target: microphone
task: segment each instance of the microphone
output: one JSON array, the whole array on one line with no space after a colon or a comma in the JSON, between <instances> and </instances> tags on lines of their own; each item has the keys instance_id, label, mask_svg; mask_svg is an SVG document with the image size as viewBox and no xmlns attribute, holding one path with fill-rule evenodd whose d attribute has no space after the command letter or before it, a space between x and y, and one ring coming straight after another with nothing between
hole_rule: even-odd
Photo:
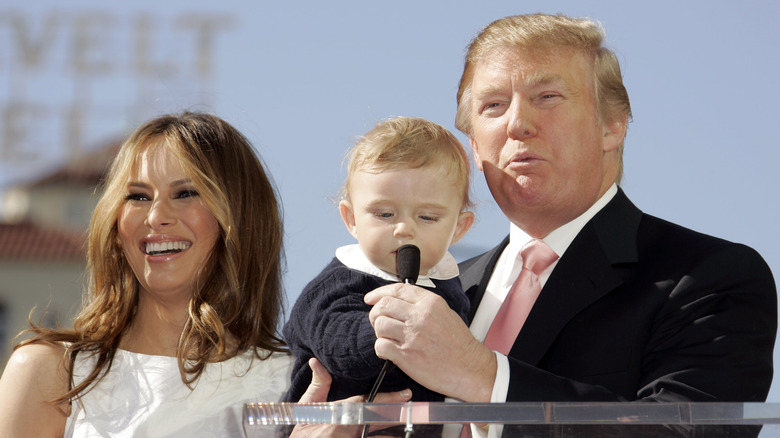
<instances>
[{"instance_id":1,"label":"microphone","mask_svg":"<svg viewBox=\"0 0 780 438\"><path fill-rule=\"evenodd\" d=\"M402 282L408 284L415 284L419 275L420 265L420 251L417 246L410 244L405 244L396 250L396 270ZM367 399L369 403L373 401L384 378L392 363L388 360L386 360L371 390ZM368 430L368 425L365 425L362 432L361 438L367 438ZM407 428L405 436L408 438L412 430Z\"/></svg>"},{"instance_id":2,"label":"microphone","mask_svg":"<svg viewBox=\"0 0 780 438\"><path fill-rule=\"evenodd\" d=\"M397 249L396 256L396 269L399 277L403 283L410 284L415 284L419 275L420 265L420 251L418 247L412 244L406 244ZM368 396L367 402L373 401L384 378L391 364L390 360L386 360Z\"/></svg>"},{"instance_id":3,"label":"microphone","mask_svg":"<svg viewBox=\"0 0 780 438\"><path fill-rule=\"evenodd\" d=\"M415 284L419 275L420 263L420 249L416 246L411 244L407 244L402 246L397 250L396 263L397 272L403 283L411 284Z\"/></svg>"}]
</instances>

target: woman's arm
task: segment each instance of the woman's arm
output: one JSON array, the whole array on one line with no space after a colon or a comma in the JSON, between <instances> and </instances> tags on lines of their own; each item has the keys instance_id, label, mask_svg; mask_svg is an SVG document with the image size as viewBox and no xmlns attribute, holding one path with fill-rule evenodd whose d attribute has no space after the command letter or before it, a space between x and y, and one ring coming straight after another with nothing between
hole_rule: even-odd
<instances>
[{"instance_id":1,"label":"woman's arm","mask_svg":"<svg viewBox=\"0 0 780 438\"><path fill-rule=\"evenodd\" d=\"M296 425L289 438L304 438L314 436L325 438L354 438L359 437L363 426L306 425ZM327 370L315 357L308 361L313 372L312 381L299 403L313 403L326 401L332 379ZM376 403L403 403L411 400L411 391L407 390L397 392L377 394ZM364 402L363 396L355 396L339 401L344 402Z\"/></svg>"},{"instance_id":2,"label":"woman's arm","mask_svg":"<svg viewBox=\"0 0 780 438\"><path fill-rule=\"evenodd\" d=\"M50 401L64 394L68 389L68 373L63 358L64 348L58 345L42 343L21 346L12 354L0 379L0 424L3 430L3 436L15 438L38 437L62 437L64 433L68 407L66 403L54 405Z\"/></svg>"}]
</instances>

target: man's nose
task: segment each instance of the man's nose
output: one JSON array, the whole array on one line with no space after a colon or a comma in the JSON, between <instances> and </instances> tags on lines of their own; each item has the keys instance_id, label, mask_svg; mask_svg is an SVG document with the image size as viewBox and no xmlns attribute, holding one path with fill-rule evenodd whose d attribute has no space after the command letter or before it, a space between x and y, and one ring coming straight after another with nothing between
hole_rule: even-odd
<instances>
[{"instance_id":1,"label":"man's nose","mask_svg":"<svg viewBox=\"0 0 780 438\"><path fill-rule=\"evenodd\" d=\"M536 130L534 120L533 110L529 104L524 103L519 100L515 100L510 106L508 113L509 119L507 125L507 134L509 138L521 141L536 135Z\"/></svg>"}]
</instances>

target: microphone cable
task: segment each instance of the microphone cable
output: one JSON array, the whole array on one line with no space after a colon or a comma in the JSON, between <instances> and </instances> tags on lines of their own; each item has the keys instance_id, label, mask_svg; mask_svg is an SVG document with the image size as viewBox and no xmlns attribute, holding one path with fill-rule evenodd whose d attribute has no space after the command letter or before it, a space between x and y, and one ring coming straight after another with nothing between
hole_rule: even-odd
<instances>
[{"instance_id":1,"label":"microphone cable","mask_svg":"<svg viewBox=\"0 0 780 438\"><path fill-rule=\"evenodd\" d=\"M396 255L396 267L398 275L402 282L406 284L415 284L419 275L420 263L420 249L416 246L409 243L398 248ZM384 364L373 385L366 402L369 403L373 402L384 378L392 364L390 360L385 360ZM368 425L364 425L362 438L366 438L368 431ZM412 431L408 425L405 430L406 434L406 438L409 438Z\"/></svg>"}]
</instances>

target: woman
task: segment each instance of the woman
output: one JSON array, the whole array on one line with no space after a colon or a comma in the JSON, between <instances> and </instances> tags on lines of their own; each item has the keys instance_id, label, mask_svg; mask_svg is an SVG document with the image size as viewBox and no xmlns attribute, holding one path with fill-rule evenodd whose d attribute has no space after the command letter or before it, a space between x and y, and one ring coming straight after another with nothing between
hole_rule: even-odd
<instances>
[{"instance_id":1,"label":"woman","mask_svg":"<svg viewBox=\"0 0 780 438\"><path fill-rule=\"evenodd\" d=\"M225 121L207 114L187 113L159 117L141 126L124 142L111 168L89 228L88 247L88 285L83 307L70 330L31 326L32 337L17 346L0 380L0 420L5 436L169 436L173 435L240 436L242 403L278 400L288 387L292 361L276 331L282 304L281 277L282 224L274 190L248 140Z\"/></svg>"}]
</instances>

